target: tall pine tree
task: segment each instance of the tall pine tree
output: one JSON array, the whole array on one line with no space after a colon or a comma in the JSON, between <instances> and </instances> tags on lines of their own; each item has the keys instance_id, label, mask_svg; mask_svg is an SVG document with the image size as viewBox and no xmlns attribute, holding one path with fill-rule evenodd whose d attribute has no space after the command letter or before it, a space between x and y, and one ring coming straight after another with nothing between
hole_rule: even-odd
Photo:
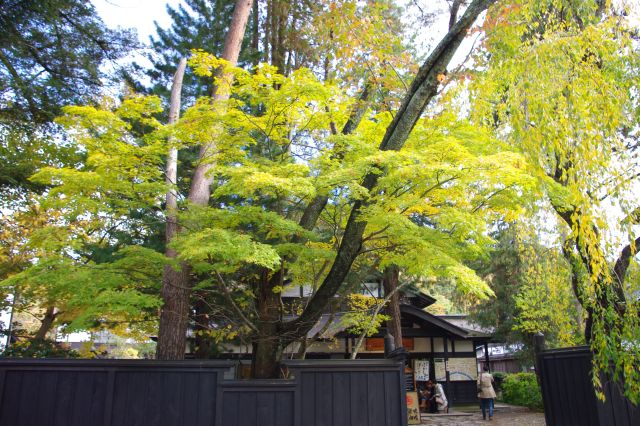
<instances>
[{"instance_id":1,"label":"tall pine tree","mask_svg":"<svg viewBox=\"0 0 640 426\"><path fill-rule=\"evenodd\" d=\"M190 57L192 49L200 49L221 57L225 37L233 12L234 0L185 0L176 10L167 4L167 11L172 19L171 27L165 30L156 23L157 37L151 37L151 54L149 58L154 67L146 71L152 82L151 91L165 99L169 99L171 81L175 72L175 68L180 59ZM209 78L196 77L188 67L183 82L183 99L185 105L191 105L196 98L211 95L213 81ZM254 20L250 18L243 42L239 62L241 66L253 62L257 54L256 50L252 47L251 38L253 31ZM254 7L253 13L258 13Z\"/></svg>"}]
</instances>

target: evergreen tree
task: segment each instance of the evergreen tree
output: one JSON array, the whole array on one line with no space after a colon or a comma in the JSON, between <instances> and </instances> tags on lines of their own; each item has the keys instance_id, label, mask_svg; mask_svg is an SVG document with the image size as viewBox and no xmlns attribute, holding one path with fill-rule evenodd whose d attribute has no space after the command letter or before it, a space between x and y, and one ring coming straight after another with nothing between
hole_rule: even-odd
<instances>
[{"instance_id":1,"label":"evergreen tree","mask_svg":"<svg viewBox=\"0 0 640 426\"><path fill-rule=\"evenodd\" d=\"M107 62L114 62L136 47L135 34L128 30L113 30L106 27L89 0L43 0L39 1L7 0L0 3L0 103L0 201L4 206L16 200L24 201L25 190L42 190L27 178L45 165L76 165L80 159L77 153L69 148L52 123L53 119L61 114L61 108L66 105L94 103L101 92L108 76L101 67Z\"/></svg>"},{"instance_id":2,"label":"evergreen tree","mask_svg":"<svg viewBox=\"0 0 640 426\"><path fill-rule=\"evenodd\" d=\"M558 247L547 247L540 242L540 238L532 228L520 223L504 225L495 233L496 244L489 260L485 265L479 267L490 283L496 297L480 303L472 309L472 318L481 325L492 329L495 340L511 344L522 344L520 352L521 358L528 364L533 363L533 335L538 332L544 333L549 347L564 347L582 343L580 314L577 301L572 295L571 282L571 272Z\"/></svg>"},{"instance_id":3,"label":"evergreen tree","mask_svg":"<svg viewBox=\"0 0 640 426\"><path fill-rule=\"evenodd\" d=\"M232 16L235 0L185 0L186 6L181 4L176 10L167 4L167 11L172 19L172 23L169 29L163 29L156 23L157 37L150 37L152 53L150 59L154 67L146 72L152 82L151 91L165 99L169 99L170 84L180 59L190 57L192 49L200 49L221 57L225 36ZM191 105L199 96L210 96L212 92L212 80L208 78L197 77L188 67L185 74L183 84L183 105ZM245 34L239 62L241 66L253 61L257 51L251 48L252 20L250 20L248 29Z\"/></svg>"},{"instance_id":4,"label":"evergreen tree","mask_svg":"<svg viewBox=\"0 0 640 426\"><path fill-rule=\"evenodd\" d=\"M60 114L60 108L65 105L82 104L94 99L101 91L106 75L100 68L105 61L115 61L130 51L135 42L134 34L130 31L108 29L98 16L91 2L86 0L45 0L37 1L10 0L0 3L0 68L0 120L4 123L11 122L47 123Z\"/></svg>"}]
</instances>

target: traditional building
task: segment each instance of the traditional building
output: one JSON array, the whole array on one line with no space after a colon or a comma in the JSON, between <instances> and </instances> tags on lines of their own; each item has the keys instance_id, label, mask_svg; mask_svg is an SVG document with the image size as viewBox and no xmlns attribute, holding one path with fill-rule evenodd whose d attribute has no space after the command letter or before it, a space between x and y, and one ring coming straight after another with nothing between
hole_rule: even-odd
<instances>
[{"instance_id":1,"label":"traditional building","mask_svg":"<svg viewBox=\"0 0 640 426\"><path fill-rule=\"evenodd\" d=\"M406 364L406 387L413 390L420 382L432 379L442 383L450 404L477 402L476 382L478 371L477 349L487 346L492 334L487 330L483 330L468 321L465 315L434 315L424 310L437 300L425 294L420 293L413 295L402 295L400 305L403 341L402 345L408 353ZM349 359L359 337L347 331L342 320L343 311L325 313L315 326L308 334L309 338L316 337L306 350L306 359ZM375 335L366 338L356 354L358 359L384 358L384 337L388 332L383 325ZM295 288L283 293L282 298L285 305L304 299L308 294L304 288ZM250 345L235 346L230 355L240 359L249 360L251 350ZM293 357L301 350L297 342L285 350L284 357ZM375 297L382 297L382 289L373 287L367 290Z\"/></svg>"}]
</instances>

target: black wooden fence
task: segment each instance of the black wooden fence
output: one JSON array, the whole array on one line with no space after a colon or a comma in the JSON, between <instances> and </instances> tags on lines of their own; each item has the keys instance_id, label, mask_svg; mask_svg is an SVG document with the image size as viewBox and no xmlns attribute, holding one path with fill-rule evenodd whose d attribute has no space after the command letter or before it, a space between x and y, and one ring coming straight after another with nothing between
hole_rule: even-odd
<instances>
[{"instance_id":1,"label":"black wooden fence","mask_svg":"<svg viewBox=\"0 0 640 426\"><path fill-rule=\"evenodd\" d=\"M547 426L640 426L640 408L631 404L623 395L616 383L604 381L604 390L606 398L604 403L597 399L591 381L591 353L588 347L571 348L545 351L538 354L538 362L546 422Z\"/></svg>"},{"instance_id":2,"label":"black wooden fence","mask_svg":"<svg viewBox=\"0 0 640 426\"><path fill-rule=\"evenodd\" d=\"M109 426L149 425L158 426L386 426L406 425L405 393L402 384L402 364L386 360L328 361L319 360L293 361L285 363L290 380L224 380L224 374L235 364L225 361L186 361L180 362L101 360L28 360L0 359L0 426L84 426L88 425Z\"/></svg>"}]
</instances>

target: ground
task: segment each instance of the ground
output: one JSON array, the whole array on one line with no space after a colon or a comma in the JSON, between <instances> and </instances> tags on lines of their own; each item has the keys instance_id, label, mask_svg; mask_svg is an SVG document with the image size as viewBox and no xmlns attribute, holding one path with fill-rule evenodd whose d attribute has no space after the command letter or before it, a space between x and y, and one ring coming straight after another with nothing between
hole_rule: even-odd
<instances>
[{"instance_id":1,"label":"ground","mask_svg":"<svg viewBox=\"0 0 640 426\"><path fill-rule=\"evenodd\" d=\"M482 415L479 408L475 407L460 407L451 410L450 414L446 414L428 415L422 414L422 425L472 426L545 426L544 412L534 412L522 407L509 406L500 404L496 406L496 410L492 421L482 419Z\"/></svg>"}]
</instances>

